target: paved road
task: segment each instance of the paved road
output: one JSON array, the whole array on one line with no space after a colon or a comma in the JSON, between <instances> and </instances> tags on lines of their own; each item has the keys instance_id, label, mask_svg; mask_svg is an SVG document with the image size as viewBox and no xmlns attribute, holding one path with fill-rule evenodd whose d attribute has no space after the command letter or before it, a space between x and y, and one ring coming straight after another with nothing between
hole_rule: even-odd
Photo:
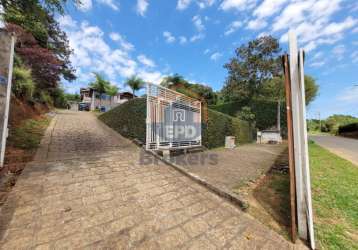
<instances>
[{"instance_id":1,"label":"paved road","mask_svg":"<svg viewBox=\"0 0 358 250\"><path fill-rule=\"evenodd\" d=\"M140 165L139 158L143 152L131 143L103 125L92 114L66 111L61 111L52 121L34 161L26 167L1 210L0 217L0 249L71 249L75 248L98 249L215 249L219 248L234 249L294 249L293 245L248 215L163 163Z\"/></svg>"},{"instance_id":2,"label":"paved road","mask_svg":"<svg viewBox=\"0 0 358 250\"><path fill-rule=\"evenodd\" d=\"M358 140L347 138L335 136L320 136L314 135L316 136L310 136L310 138L318 144L341 157L346 159L352 162L356 165L358 166Z\"/></svg>"}]
</instances>

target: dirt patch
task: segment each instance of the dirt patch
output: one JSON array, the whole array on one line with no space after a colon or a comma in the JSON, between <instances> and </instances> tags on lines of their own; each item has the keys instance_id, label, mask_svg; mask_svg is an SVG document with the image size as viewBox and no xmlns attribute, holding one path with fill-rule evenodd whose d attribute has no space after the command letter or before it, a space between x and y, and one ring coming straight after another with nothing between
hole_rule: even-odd
<instances>
[{"instance_id":1,"label":"dirt patch","mask_svg":"<svg viewBox=\"0 0 358 250\"><path fill-rule=\"evenodd\" d=\"M12 187L15 185L17 178L25 167L28 162L32 161L43 134L50 120L48 116L43 114L50 110L45 105L39 104L33 104L26 102L24 102L12 96L11 103L9 121L9 136L7 139L7 144L5 154L4 165L0 172L0 206L5 202L8 194Z\"/></svg>"},{"instance_id":2,"label":"dirt patch","mask_svg":"<svg viewBox=\"0 0 358 250\"><path fill-rule=\"evenodd\" d=\"M264 175L263 175L255 181L250 182L234 191L240 194L248 205L247 212L254 216L257 219L285 237L287 239L289 239L290 225L290 208L289 185L288 162L287 150L285 150L276 160L271 169Z\"/></svg>"}]
</instances>

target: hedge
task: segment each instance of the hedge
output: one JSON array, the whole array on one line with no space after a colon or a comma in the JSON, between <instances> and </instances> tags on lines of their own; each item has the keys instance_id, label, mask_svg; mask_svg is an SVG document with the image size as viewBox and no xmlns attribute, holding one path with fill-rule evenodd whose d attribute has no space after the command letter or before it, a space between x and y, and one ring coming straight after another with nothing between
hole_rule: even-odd
<instances>
[{"instance_id":1,"label":"hedge","mask_svg":"<svg viewBox=\"0 0 358 250\"><path fill-rule=\"evenodd\" d=\"M125 103L99 116L99 119L125 137L132 139L138 139L143 142L145 142L146 128L145 124L146 116L146 98L136 98ZM208 148L212 148L224 146L225 142L225 136L236 136L237 140L240 144L243 143L251 142L253 138L253 130L249 123L219 112L209 109L207 116L208 117L207 122L203 123L202 128L202 137L203 145Z\"/></svg>"},{"instance_id":2,"label":"hedge","mask_svg":"<svg viewBox=\"0 0 358 250\"><path fill-rule=\"evenodd\" d=\"M344 126L339 126L338 130L338 134L354 132L358 132L358 123L350 123L352 124L342 125Z\"/></svg>"},{"instance_id":3,"label":"hedge","mask_svg":"<svg viewBox=\"0 0 358 250\"><path fill-rule=\"evenodd\" d=\"M219 112L212 110L208 109L208 119L207 123L203 123L202 135L203 145L209 148L221 147L225 145L225 136L236 136L236 143L240 143L239 144L251 142L253 138L253 132L252 128L249 123Z\"/></svg>"},{"instance_id":4,"label":"hedge","mask_svg":"<svg viewBox=\"0 0 358 250\"><path fill-rule=\"evenodd\" d=\"M226 103L219 105L213 105L209 106L209 108L232 116L236 116L239 111L240 111L242 107L246 106L250 107L252 111L255 115L256 123L256 127L260 130L267 129L276 126L277 118L277 102L273 101L261 100L254 100L249 103L245 102L232 102ZM287 126L286 115L285 102L281 102L281 128L285 129Z\"/></svg>"},{"instance_id":5,"label":"hedge","mask_svg":"<svg viewBox=\"0 0 358 250\"><path fill-rule=\"evenodd\" d=\"M146 118L146 102L145 98L136 98L124 103L117 107L99 116L99 119L112 128L118 132L123 136L132 139L137 139L145 143L146 133L146 124L145 126Z\"/></svg>"}]
</instances>

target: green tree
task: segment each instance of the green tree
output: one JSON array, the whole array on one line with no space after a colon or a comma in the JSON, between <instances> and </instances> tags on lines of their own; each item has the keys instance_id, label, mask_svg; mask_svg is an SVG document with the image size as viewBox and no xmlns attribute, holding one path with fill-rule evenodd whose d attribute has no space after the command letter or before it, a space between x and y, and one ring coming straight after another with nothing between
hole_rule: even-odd
<instances>
[{"instance_id":1,"label":"green tree","mask_svg":"<svg viewBox=\"0 0 358 250\"><path fill-rule=\"evenodd\" d=\"M134 76L131 77L126 80L125 84L131 88L133 93L133 95L135 95L135 91L137 91L143 88L145 84L145 83L141 78L134 75Z\"/></svg>"},{"instance_id":2,"label":"green tree","mask_svg":"<svg viewBox=\"0 0 358 250\"><path fill-rule=\"evenodd\" d=\"M188 81L184 79L184 77L178 74L173 74L175 75L165 77L162 81L160 85L188 96L194 98L204 101L209 105L216 104L217 100L217 94L213 91L211 87L196 83L191 83Z\"/></svg>"},{"instance_id":3,"label":"green tree","mask_svg":"<svg viewBox=\"0 0 358 250\"><path fill-rule=\"evenodd\" d=\"M109 81L105 80L103 76L102 76L98 73L94 73L95 77L95 81L91 83L90 84L89 86L95 90L99 95L100 101L100 105L102 102L102 95L106 93L107 93L107 91L110 87L111 85Z\"/></svg>"},{"instance_id":4,"label":"green tree","mask_svg":"<svg viewBox=\"0 0 358 250\"><path fill-rule=\"evenodd\" d=\"M339 126L345 125L358 122L358 118L348 115L342 115L334 114L326 119L325 123L328 131L329 132L333 134L336 134L338 130Z\"/></svg>"},{"instance_id":5,"label":"green tree","mask_svg":"<svg viewBox=\"0 0 358 250\"><path fill-rule=\"evenodd\" d=\"M240 47L235 51L236 56L223 66L228 70L228 76L222 92L225 102L238 101L247 101L258 96L264 82L265 81L279 75L281 71L281 65L279 55L281 49L280 49L278 40L270 36L264 36L251 41L247 44Z\"/></svg>"},{"instance_id":6,"label":"green tree","mask_svg":"<svg viewBox=\"0 0 358 250\"><path fill-rule=\"evenodd\" d=\"M61 30L58 23L54 17L57 13L63 14L65 5L68 2L74 2L78 3L80 1L73 0L69 1L65 0L0 0L4 10L3 18L8 28L8 24L14 24L21 27L26 32L32 35L36 41L36 43L24 43L17 42L17 47L31 49L35 46L39 46L52 52L59 62L56 68L60 75L67 80L71 81L76 78L75 71L70 62L70 56L72 52L65 32ZM23 34L15 34L21 38L25 35ZM33 59L29 57L27 61L32 60ZM20 30L15 28L15 30L9 30L12 31ZM22 57L26 57L26 55L22 55Z\"/></svg>"},{"instance_id":7,"label":"green tree","mask_svg":"<svg viewBox=\"0 0 358 250\"><path fill-rule=\"evenodd\" d=\"M110 102L111 105L112 103L112 97L113 97L118 94L119 88L115 85L111 85L107 87L106 94L110 96L111 97Z\"/></svg>"},{"instance_id":8,"label":"green tree","mask_svg":"<svg viewBox=\"0 0 358 250\"><path fill-rule=\"evenodd\" d=\"M271 79L265 80L263 84L258 96L258 98L275 101L285 101L285 92L284 77L282 76L276 76ZM309 105L316 97L318 93L319 87L316 82L314 78L308 75L305 75L305 89L306 105Z\"/></svg>"}]
</instances>

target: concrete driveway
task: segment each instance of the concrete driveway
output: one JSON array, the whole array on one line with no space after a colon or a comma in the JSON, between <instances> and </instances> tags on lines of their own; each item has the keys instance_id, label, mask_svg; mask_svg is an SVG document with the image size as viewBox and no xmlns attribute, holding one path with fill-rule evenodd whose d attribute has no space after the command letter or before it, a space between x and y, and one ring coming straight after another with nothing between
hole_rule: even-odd
<instances>
[{"instance_id":1,"label":"concrete driveway","mask_svg":"<svg viewBox=\"0 0 358 250\"><path fill-rule=\"evenodd\" d=\"M338 155L343 158L344 158L352 162L356 165L358 166L358 140L354 139L346 138L342 137L325 135L323 136L313 135L315 136L309 136L309 138L321 146Z\"/></svg>"}]
</instances>

